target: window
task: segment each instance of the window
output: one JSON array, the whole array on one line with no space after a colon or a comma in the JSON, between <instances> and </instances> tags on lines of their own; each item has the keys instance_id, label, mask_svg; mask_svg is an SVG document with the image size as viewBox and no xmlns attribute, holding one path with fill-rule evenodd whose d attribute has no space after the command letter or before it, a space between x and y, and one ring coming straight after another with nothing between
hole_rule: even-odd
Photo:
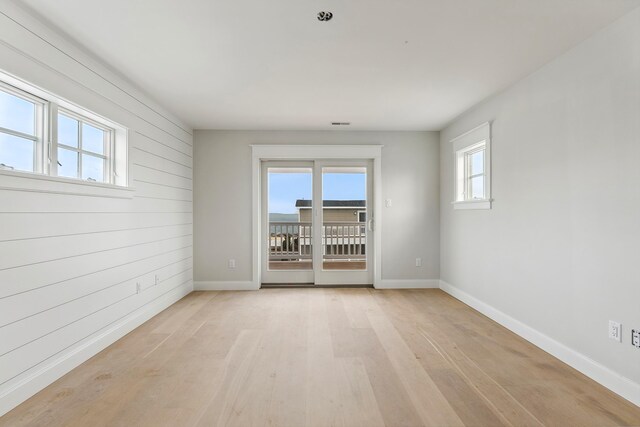
<instances>
[{"instance_id":1,"label":"window","mask_svg":"<svg viewBox=\"0 0 640 427\"><path fill-rule=\"evenodd\" d=\"M459 153L462 163L462 167L464 171L464 186L462 196L462 200L466 201L477 200L485 200L484 184L486 176L484 172L484 168L486 148L486 144L484 141L467 149L461 150Z\"/></svg>"},{"instance_id":2,"label":"window","mask_svg":"<svg viewBox=\"0 0 640 427\"><path fill-rule=\"evenodd\" d=\"M452 140L455 159L455 192L454 209L490 209L491 205L490 190L490 124L486 123Z\"/></svg>"},{"instance_id":3,"label":"window","mask_svg":"<svg viewBox=\"0 0 640 427\"><path fill-rule=\"evenodd\" d=\"M22 171L59 178L79 180L89 183L111 184L121 186L126 186L127 161L126 130L120 126L92 113L11 77L0 74L0 88L0 173L18 176Z\"/></svg>"},{"instance_id":4,"label":"window","mask_svg":"<svg viewBox=\"0 0 640 427\"><path fill-rule=\"evenodd\" d=\"M57 132L57 170L58 176L81 179L96 182L110 182L110 167L108 154L112 145L114 130L91 121L82 117L60 109L57 116L58 127Z\"/></svg>"},{"instance_id":5,"label":"window","mask_svg":"<svg viewBox=\"0 0 640 427\"><path fill-rule=\"evenodd\" d=\"M43 143L43 133L44 101L25 92L4 84L0 83L0 169L33 172L37 172L41 166L40 161Z\"/></svg>"}]
</instances>

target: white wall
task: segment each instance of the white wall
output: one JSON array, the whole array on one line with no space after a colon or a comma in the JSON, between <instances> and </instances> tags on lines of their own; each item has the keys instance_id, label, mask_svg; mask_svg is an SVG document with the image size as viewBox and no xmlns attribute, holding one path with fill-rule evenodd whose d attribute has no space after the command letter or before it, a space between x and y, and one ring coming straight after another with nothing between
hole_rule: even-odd
<instances>
[{"instance_id":1,"label":"white wall","mask_svg":"<svg viewBox=\"0 0 640 427\"><path fill-rule=\"evenodd\" d=\"M640 405L640 350L630 346L630 328L640 329L640 142L640 8L631 13L504 92L489 99L457 119L441 133L441 276L445 282L541 334L566 347L574 362L588 367L584 369ZM453 167L450 139L485 121L493 121L492 162L494 206L492 210L452 210ZM606 337L609 318L622 322L624 343L620 344Z\"/></svg>"},{"instance_id":2,"label":"white wall","mask_svg":"<svg viewBox=\"0 0 640 427\"><path fill-rule=\"evenodd\" d=\"M6 1L0 4L0 69L14 75L123 125L129 129L130 183L136 189L133 199L93 197L0 189L0 415L94 354L145 320L192 290L192 141L191 130L150 101L128 83L11 3ZM0 175L0 188L5 187L9 178ZM136 281L146 289L136 295ZM154 287L156 273L161 283Z\"/></svg>"},{"instance_id":3,"label":"white wall","mask_svg":"<svg viewBox=\"0 0 640 427\"><path fill-rule=\"evenodd\" d=\"M355 132L333 131L302 132L248 131L195 131L194 183L195 281L235 282L252 281L252 235L251 144L383 144L382 157L382 199L392 199L394 206L382 209L382 279L393 281L389 286L403 286L399 281L439 279L439 150L438 132ZM227 269L227 261L232 258L236 260L236 270ZM416 257L423 258L423 267L415 267Z\"/></svg>"}]
</instances>

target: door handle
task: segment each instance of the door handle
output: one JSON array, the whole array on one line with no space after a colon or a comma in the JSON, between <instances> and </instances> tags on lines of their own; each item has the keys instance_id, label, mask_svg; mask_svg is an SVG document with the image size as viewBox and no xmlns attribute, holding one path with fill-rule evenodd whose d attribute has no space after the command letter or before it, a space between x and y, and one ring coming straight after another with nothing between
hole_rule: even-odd
<instances>
[{"instance_id":1,"label":"door handle","mask_svg":"<svg viewBox=\"0 0 640 427\"><path fill-rule=\"evenodd\" d=\"M368 229L369 231L373 231L373 219L369 219L368 224Z\"/></svg>"}]
</instances>

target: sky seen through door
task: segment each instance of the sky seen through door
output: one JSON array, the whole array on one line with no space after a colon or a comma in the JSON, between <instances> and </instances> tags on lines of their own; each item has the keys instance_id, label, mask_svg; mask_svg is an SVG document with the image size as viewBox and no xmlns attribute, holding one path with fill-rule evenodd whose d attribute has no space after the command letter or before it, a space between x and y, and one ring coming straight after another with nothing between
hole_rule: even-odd
<instances>
[{"instance_id":1,"label":"sky seen through door","mask_svg":"<svg viewBox=\"0 0 640 427\"><path fill-rule=\"evenodd\" d=\"M312 173L273 173L269 172L269 213L292 214L297 213L296 200L303 199L308 200L312 199ZM366 200L366 173L334 173L323 173L323 196L325 200Z\"/></svg>"}]
</instances>

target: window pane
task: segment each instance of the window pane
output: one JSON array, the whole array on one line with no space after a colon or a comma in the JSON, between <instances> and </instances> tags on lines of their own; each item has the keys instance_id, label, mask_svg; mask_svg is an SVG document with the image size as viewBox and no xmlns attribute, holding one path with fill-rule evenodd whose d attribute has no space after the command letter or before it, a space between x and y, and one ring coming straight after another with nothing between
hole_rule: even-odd
<instances>
[{"instance_id":1,"label":"window pane","mask_svg":"<svg viewBox=\"0 0 640 427\"><path fill-rule=\"evenodd\" d=\"M35 143L30 140L13 136L11 135L0 133L0 163L17 170L33 172L34 170L34 157Z\"/></svg>"},{"instance_id":2,"label":"window pane","mask_svg":"<svg viewBox=\"0 0 640 427\"><path fill-rule=\"evenodd\" d=\"M323 247L322 266L323 270L367 270L368 236L367 228L358 221L362 218L357 213L367 208L367 167L343 167L322 167L323 221L322 225ZM361 212L363 214L362 220L366 220L366 212Z\"/></svg>"},{"instance_id":3,"label":"window pane","mask_svg":"<svg viewBox=\"0 0 640 427\"><path fill-rule=\"evenodd\" d=\"M82 179L87 180L91 179L100 182L104 182L104 160L100 158L84 154L82 156Z\"/></svg>"},{"instance_id":4,"label":"window pane","mask_svg":"<svg viewBox=\"0 0 640 427\"><path fill-rule=\"evenodd\" d=\"M90 125L83 123L82 128L82 150L94 152L100 154L104 154L104 131Z\"/></svg>"},{"instance_id":5,"label":"window pane","mask_svg":"<svg viewBox=\"0 0 640 427\"><path fill-rule=\"evenodd\" d=\"M483 150L472 154L470 157L471 167L471 175L475 175L477 174L484 173L484 155L485 151Z\"/></svg>"},{"instance_id":6,"label":"window pane","mask_svg":"<svg viewBox=\"0 0 640 427\"><path fill-rule=\"evenodd\" d=\"M78 128L79 124L77 120L71 118L61 114L58 114L58 143L76 148L78 147Z\"/></svg>"},{"instance_id":7,"label":"window pane","mask_svg":"<svg viewBox=\"0 0 640 427\"><path fill-rule=\"evenodd\" d=\"M2 127L30 135L35 135L36 104L0 90L0 127Z\"/></svg>"},{"instance_id":8,"label":"window pane","mask_svg":"<svg viewBox=\"0 0 640 427\"><path fill-rule=\"evenodd\" d=\"M269 226L265 236L268 242L268 270L312 270L314 246L312 224L312 168L282 167L269 167L267 176L268 184L268 210Z\"/></svg>"},{"instance_id":9,"label":"window pane","mask_svg":"<svg viewBox=\"0 0 640 427\"><path fill-rule=\"evenodd\" d=\"M475 177L471 179L471 198L474 199L484 199L484 176L478 176L480 177Z\"/></svg>"},{"instance_id":10,"label":"window pane","mask_svg":"<svg viewBox=\"0 0 640 427\"><path fill-rule=\"evenodd\" d=\"M78 153L74 151L68 150L63 148L59 148L58 151L58 176L77 178L78 176Z\"/></svg>"}]
</instances>

